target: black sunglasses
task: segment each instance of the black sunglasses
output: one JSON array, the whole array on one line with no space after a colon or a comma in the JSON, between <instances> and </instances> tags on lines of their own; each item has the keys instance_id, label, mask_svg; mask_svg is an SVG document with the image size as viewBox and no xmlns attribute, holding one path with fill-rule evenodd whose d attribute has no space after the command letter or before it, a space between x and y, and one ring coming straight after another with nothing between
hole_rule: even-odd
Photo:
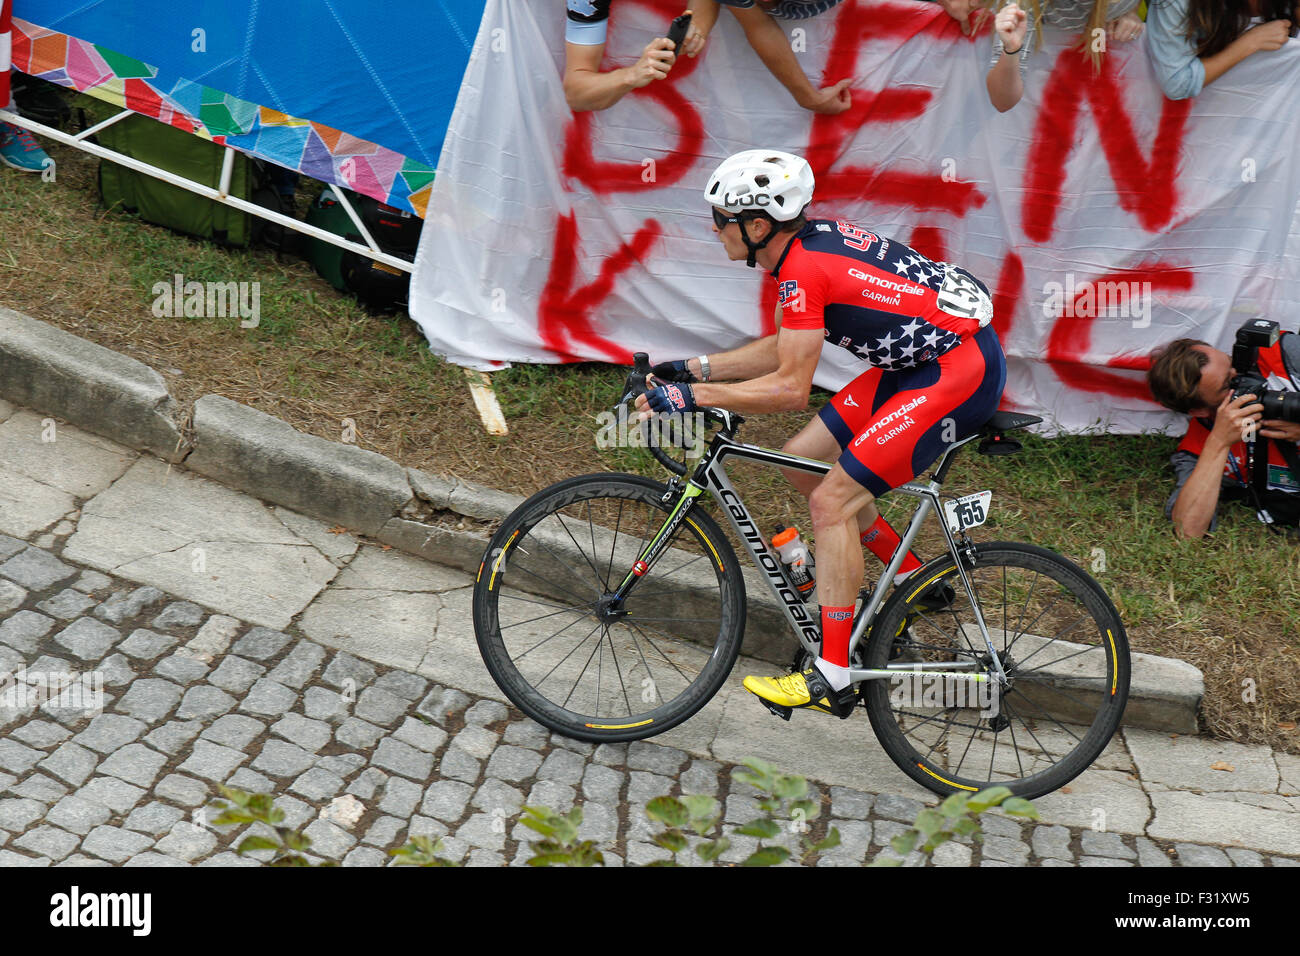
<instances>
[{"instance_id":1,"label":"black sunglasses","mask_svg":"<svg viewBox=\"0 0 1300 956\"><path fill-rule=\"evenodd\" d=\"M739 222L739 217L729 217L722 211L716 207L712 207L712 213L714 222L719 230L725 229L728 224Z\"/></svg>"}]
</instances>

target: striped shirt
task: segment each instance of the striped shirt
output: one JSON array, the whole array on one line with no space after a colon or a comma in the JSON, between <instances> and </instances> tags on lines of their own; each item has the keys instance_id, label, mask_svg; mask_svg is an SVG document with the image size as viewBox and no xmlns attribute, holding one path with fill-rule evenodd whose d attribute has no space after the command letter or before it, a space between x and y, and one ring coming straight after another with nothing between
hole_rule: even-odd
<instances>
[{"instance_id":1,"label":"striped shirt","mask_svg":"<svg viewBox=\"0 0 1300 956\"><path fill-rule=\"evenodd\" d=\"M1080 33L1085 29L1090 18L1093 6L1092 0L1043 0L1042 9L1043 23L1064 33ZM1030 19L1029 28L1020 52L1020 68L1023 75L1027 67L1027 61L1037 46L1037 33L1032 22L1033 10L1026 7L1026 13ZM1107 23L1137 9L1141 0L1111 0L1107 9ZM1002 56L1004 48L1000 36L994 30L993 37L993 48L990 66L995 66Z\"/></svg>"}]
</instances>

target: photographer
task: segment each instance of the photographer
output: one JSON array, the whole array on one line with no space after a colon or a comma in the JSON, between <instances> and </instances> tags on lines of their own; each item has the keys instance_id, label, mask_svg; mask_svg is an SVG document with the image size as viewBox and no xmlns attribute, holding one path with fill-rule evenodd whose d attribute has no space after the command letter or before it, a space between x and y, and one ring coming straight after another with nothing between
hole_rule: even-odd
<instances>
[{"instance_id":1,"label":"photographer","mask_svg":"<svg viewBox=\"0 0 1300 956\"><path fill-rule=\"evenodd\" d=\"M1181 537L1199 538L1216 527L1219 498L1248 501L1259 511L1266 511L1277 524L1296 525L1300 520L1300 461L1295 444L1300 441L1300 336L1288 332L1278 337L1276 324L1256 320L1239 328L1232 356L1198 340L1179 339L1153 352L1147 380L1153 396L1163 406L1190 416L1188 430L1171 459L1179 482L1165 509Z\"/></svg>"}]
</instances>

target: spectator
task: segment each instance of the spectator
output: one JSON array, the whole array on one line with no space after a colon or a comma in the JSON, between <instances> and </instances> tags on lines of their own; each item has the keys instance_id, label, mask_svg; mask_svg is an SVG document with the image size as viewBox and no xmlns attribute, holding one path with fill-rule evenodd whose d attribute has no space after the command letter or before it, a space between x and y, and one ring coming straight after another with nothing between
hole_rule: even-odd
<instances>
[{"instance_id":1,"label":"spectator","mask_svg":"<svg viewBox=\"0 0 1300 956\"><path fill-rule=\"evenodd\" d=\"M1032 47L1037 48L1043 23L1066 33L1080 32L1084 54L1091 58L1095 68L1099 68L1107 39L1126 43L1144 32L1144 24L1135 12L1140 0L1046 0L1046 5L1040 8L1038 0L1030 0L1035 35ZM993 52L986 84L991 102L1001 113L1013 108L1023 96L1023 77L1031 51L1029 14L1013 1L1001 8L994 20ZM1097 32L1104 28L1104 38Z\"/></svg>"},{"instance_id":2,"label":"spectator","mask_svg":"<svg viewBox=\"0 0 1300 956\"><path fill-rule=\"evenodd\" d=\"M604 54L608 21L613 0L567 0L566 55L564 90L569 107L575 112L608 109L632 91L667 77L675 61L673 46L665 36L654 39L647 45L634 65L603 72L599 70ZM690 30L682 45L682 52L695 58L702 50L718 14L715 0L694 0L692 6L702 8L693 12Z\"/></svg>"},{"instance_id":3,"label":"spectator","mask_svg":"<svg viewBox=\"0 0 1300 956\"><path fill-rule=\"evenodd\" d=\"M1149 33L1148 44L1153 66L1165 95L1171 99L1186 99L1198 95L1205 86L1254 53L1279 50L1285 43L1294 23L1300 20L1300 8L1291 8L1284 0L1152 0L1148 15ZM1267 21L1251 27L1253 17L1261 17Z\"/></svg>"},{"instance_id":4,"label":"spectator","mask_svg":"<svg viewBox=\"0 0 1300 956\"><path fill-rule=\"evenodd\" d=\"M0 122L0 161L8 166L19 170L39 173L54 163L46 153L27 129L7 122ZM6 108L12 112L16 108L11 104Z\"/></svg>"},{"instance_id":5,"label":"spectator","mask_svg":"<svg viewBox=\"0 0 1300 956\"><path fill-rule=\"evenodd\" d=\"M970 35L979 30L992 11L980 5L980 0L932 0L939 4L952 19L956 20L960 23L963 34Z\"/></svg>"},{"instance_id":6,"label":"spectator","mask_svg":"<svg viewBox=\"0 0 1300 956\"><path fill-rule=\"evenodd\" d=\"M790 42L778 20L800 20L807 19L832 9L841 0L694 0L693 6L699 8L712 7L715 19L718 2L729 6L744 31L751 46L769 70L786 88L801 107L817 113L836 114L847 110L851 107L850 78L846 78L820 89L814 86L799 64Z\"/></svg>"}]
</instances>

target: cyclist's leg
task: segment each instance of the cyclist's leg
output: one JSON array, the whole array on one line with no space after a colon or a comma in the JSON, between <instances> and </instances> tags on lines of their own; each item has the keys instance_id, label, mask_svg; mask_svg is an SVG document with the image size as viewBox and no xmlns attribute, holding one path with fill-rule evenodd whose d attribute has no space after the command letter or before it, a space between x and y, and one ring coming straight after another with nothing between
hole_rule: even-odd
<instances>
[{"instance_id":1,"label":"cyclist's leg","mask_svg":"<svg viewBox=\"0 0 1300 956\"><path fill-rule=\"evenodd\" d=\"M897 390L897 373L886 373L878 368L869 368L838 393L809 424L787 443L784 450L791 454L826 460L839 456L849 441L870 423L875 409ZM873 497L857 514L858 537L862 546L870 549L883 564L888 564L900 543L900 537L879 512ZM817 476L783 469L787 478L806 497L810 496L822 479ZM920 559L912 552L905 559L899 574L900 579L921 565Z\"/></svg>"},{"instance_id":2,"label":"cyclist's leg","mask_svg":"<svg viewBox=\"0 0 1300 956\"><path fill-rule=\"evenodd\" d=\"M785 453L826 462L841 455L845 445L853 436L853 425L845 422L845 417L854 418L854 411L865 407L870 408L880 385L881 368L868 368L831 399L820 413L783 446ZM858 514L858 534L864 546L872 543L865 538L879 536L881 523L888 529L873 498ZM806 499L822 481L822 477L803 471L795 471L781 468L781 473ZM882 558L879 549L872 548L872 552L886 562L893 554L893 548ZM894 546L898 544L898 536L894 535Z\"/></svg>"},{"instance_id":3,"label":"cyclist's leg","mask_svg":"<svg viewBox=\"0 0 1300 956\"><path fill-rule=\"evenodd\" d=\"M808 424L785 443L782 450L788 454L824 461L835 459L843 452L843 446L830 431L820 414L811 420ZM807 499L821 482L824 476L788 469L781 469L784 477ZM859 532L864 532L871 529L880 516L873 500L858 513Z\"/></svg>"},{"instance_id":4,"label":"cyclist's leg","mask_svg":"<svg viewBox=\"0 0 1300 956\"><path fill-rule=\"evenodd\" d=\"M746 676L744 687L788 716L788 708L807 707L846 717L852 711L856 696L849 679L848 647L853 624L854 604L865 565L858 539L857 514L874 501L874 494L847 474L843 465L838 462L810 495L810 510L820 558L819 591L821 598L821 655L802 672L778 677Z\"/></svg>"}]
</instances>

